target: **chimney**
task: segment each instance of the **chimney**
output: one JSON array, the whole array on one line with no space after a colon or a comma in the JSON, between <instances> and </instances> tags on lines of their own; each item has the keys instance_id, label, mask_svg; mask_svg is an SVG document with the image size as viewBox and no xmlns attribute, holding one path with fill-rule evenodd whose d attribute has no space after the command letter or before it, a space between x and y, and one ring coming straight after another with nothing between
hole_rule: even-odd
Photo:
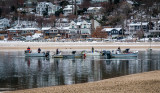
<instances>
[{"instance_id":1,"label":"chimney","mask_svg":"<svg viewBox=\"0 0 160 93\"><path fill-rule=\"evenodd\" d=\"M95 29L94 26L94 19L91 19L91 35L93 33Z\"/></svg>"}]
</instances>

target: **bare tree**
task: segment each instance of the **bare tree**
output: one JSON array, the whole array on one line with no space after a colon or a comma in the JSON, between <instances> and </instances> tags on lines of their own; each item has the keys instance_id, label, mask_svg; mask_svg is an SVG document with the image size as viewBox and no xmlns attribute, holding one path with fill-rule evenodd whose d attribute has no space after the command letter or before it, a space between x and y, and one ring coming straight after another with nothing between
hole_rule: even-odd
<instances>
[{"instance_id":1,"label":"bare tree","mask_svg":"<svg viewBox=\"0 0 160 93\"><path fill-rule=\"evenodd\" d=\"M136 32L138 39L139 37L139 39L144 37L144 31L138 31Z\"/></svg>"},{"instance_id":2,"label":"bare tree","mask_svg":"<svg viewBox=\"0 0 160 93\"><path fill-rule=\"evenodd\" d=\"M104 31L102 31L102 27L97 27L95 31L92 33L92 37L97 38L101 38L102 41L103 38L107 38L108 36L108 34Z\"/></svg>"},{"instance_id":3,"label":"bare tree","mask_svg":"<svg viewBox=\"0 0 160 93\"><path fill-rule=\"evenodd\" d=\"M81 8L88 8L90 5L91 7L91 5L90 1L92 0L84 0L82 4L81 3Z\"/></svg>"}]
</instances>

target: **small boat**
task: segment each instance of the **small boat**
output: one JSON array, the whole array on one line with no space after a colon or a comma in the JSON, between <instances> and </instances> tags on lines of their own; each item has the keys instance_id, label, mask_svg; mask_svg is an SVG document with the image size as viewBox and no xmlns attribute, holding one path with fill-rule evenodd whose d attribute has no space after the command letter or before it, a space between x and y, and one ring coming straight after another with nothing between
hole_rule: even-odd
<instances>
[{"instance_id":1,"label":"small boat","mask_svg":"<svg viewBox=\"0 0 160 93\"><path fill-rule=\"evenodd\" d=\"M93 52L89 52L85 54L87 55L85 56L100 56L101 55L100 52L95 52L91 53Z\"/></svg>"},{"instance_id":2,"label":"small boat","mask_svg":"<svg viewBox=\"0 0 160 93\"><path fill-rule=\"evenodd\" d=\"M100 56L101 54L101 53L96 51L92 52L82 51L82 54L85 54L85 56Z\"/></svg>"},{"instance_id":3,"label":"small boat","mask_svg":"<svg viewBox=\"0 0 160 93\"><path fill-rule=\"evenodd\" d=\"M120 58L124 57L122 58L129 57L137 57L138 55L138 51L134 52L129 52L129 49L126 49L126 50L122 52L116 51L116 52L115 54L113 50L112 53L109 51L102 51L102 55L105 56L107 56L107 58Z\"/></svg>"},{"instance_id":4,"label":"small boat","mask_svg":"<svg viewBox=\"0 0 160 93\"><path fill-rule=\"evenodd\" d=\"M26 57L49 57L50 53L49 55L49 51L48 50L45 54L45 52L37 53L31 53L33 52L30 53L26 52L24 53Z\"/></svg>"},{"instance_id":5,"label":"small boat","mask_svg":"<svg viewBox=\"0 0 160 93\"><path fill-rule=\"evenodd\" d=\"M122 57L137 57L138 55L138 53L122 53L118 54L111 54L112 59L113 58Z\"/></svg>"},{"instance_id":6,"label":"small boat","mask_svg":"<svg viewBox=\"0 0 160 93\"><path fill-rule=\"evenodd\" d=\"M83 56L83 54L76 54L75 55L76 51L72 51L72 54L61 54L61 53L53 55L52 57L55 58L72 58L70 59L75 58L82 58Z\"/></svg>"},{"instance_id":7,"label":"small boat","mask_svg":"<svg viewBox=\"0 0 160 93\"><path fill-rule=\"evenodd\" d=\"M76 55L54 55L51 57L56 58L82 58L84 56L82 54L78 54Z\"/></svg>"}]
</instances>

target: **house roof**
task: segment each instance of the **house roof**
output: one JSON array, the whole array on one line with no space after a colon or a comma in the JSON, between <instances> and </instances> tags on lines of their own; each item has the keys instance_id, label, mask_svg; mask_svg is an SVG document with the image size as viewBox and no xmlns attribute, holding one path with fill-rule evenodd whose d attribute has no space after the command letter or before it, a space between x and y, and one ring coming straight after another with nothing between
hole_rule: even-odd
<instances>
[{"instance_id":1,"label":"house roof","mask_svg":"<svg viewBox=\"0 0 160 93\"><path fill-rule=\"evenodd\" d=\"M135 3L133 1L127 0L127 4L128 3L133 5Z\"/></svg>"},{"instance_id":2,"label":"house roof","mask_svg":"<svg viewBox=\"0 0 160 93\"><path fill-rule=\"evenodd\" d=\"M104 31L108 32L113 30L114 29L119 31L123 28L105 28L101 30Z\"/></svg>"},{"instance_id":3,"label":"house roof","mask_svg":"<svg viewBox=\"0 0 160 93\"><path fill-rule=\"evenodd\" d=\"M89 7L87 10L99 9L103 8L101 7Z\"/></svg>"},{"instance_id":4,"label":"house roof","mask_svg":"<svg viewBox=\"0 0 160 93\"><path fill-rule=\"evenodd\" d=\"M141 22L137 22L139 23L130 23L129 26L137 26L141 25ZM148 25L148 22L142 22L142 25Z\"/></svg>"},{"instance_id":5,"label":"house roof","mask_svg":"<svg viewBox=\"0 0 160 93\"><path fill-rule=\"evenodd\" d=\"M62 30L69 30L69 27L57 27L57 29Z\"/></svg>"},{"instance_id":6,"label":"house roof","mask_svg":"<svg viewBox=\"0 0 160 93\"><path fill-rule=\"evenodd\" d=\"M16 30L40 30L37 28L11 28L6 30L9 30L7 31Z\"/></svg>"},{"instance_id":7,"label":"house roof","mask_svg":"<svg viewBox=\"0 0 160 93\"><path fill-rule=\"evenodd\" d=\"M42 30L50 30L52 28L50 27L42 27Z\"/></svg>"}]
</instances>

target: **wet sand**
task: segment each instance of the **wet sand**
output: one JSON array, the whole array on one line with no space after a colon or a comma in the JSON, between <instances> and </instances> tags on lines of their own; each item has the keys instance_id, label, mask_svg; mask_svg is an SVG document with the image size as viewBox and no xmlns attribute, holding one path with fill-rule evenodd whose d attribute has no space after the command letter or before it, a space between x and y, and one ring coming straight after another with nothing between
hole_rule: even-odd
<instances>
[{"instance_id":1,"label":"wet sand","mask_svg":"<svg viewBox=\"0 0 160 93\"><path fill-rule=\"evenodd\" d=\"M160 71L153 71L151 72L147 72L136 74L124 76L108 79L94 82L78 84L69 85L57 86L50 87L38 88L33 89L21 90L9 92L10 93L159 93L160 91Z\"/></svg>"}]
</instances>

